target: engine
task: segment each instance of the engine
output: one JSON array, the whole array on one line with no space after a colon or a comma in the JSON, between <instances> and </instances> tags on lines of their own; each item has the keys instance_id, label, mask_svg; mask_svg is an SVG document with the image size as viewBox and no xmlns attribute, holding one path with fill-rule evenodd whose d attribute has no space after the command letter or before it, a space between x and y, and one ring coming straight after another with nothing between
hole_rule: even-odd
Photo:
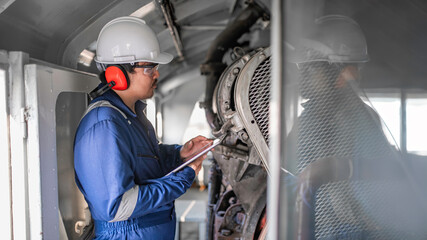
<instances>
[{"instance_id":1,"label":"engine","mask_svg":"<svg viewBox=\"0 0 427 240\"><path fill-rule=\"evenodd\" d=\"M213 134L217 136L227 135L221 145L215 148L213 154L215 161L210 172L209 201L209 213L210 229L209 236L215 239L258 239L264 232L265 223L266 189L268 172L269 136L269 114L271 53L270 48L264 48L241 56L226 68L219 79L213 95L213 111L217 117L217 123L220 128Z\"/></svg>"}]
</instances>

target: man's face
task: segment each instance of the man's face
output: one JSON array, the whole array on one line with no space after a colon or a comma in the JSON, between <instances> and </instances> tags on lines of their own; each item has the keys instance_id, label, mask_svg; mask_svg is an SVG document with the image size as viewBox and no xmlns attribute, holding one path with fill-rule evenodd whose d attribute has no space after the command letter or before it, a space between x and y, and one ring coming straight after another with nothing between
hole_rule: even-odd
<instances>
[{"instance_id":1,"label":"man's face","mask_svg":"<svg viewBox=\"0 0 427 240\"><path fill-rule=\"evenodd\" d=\"M151 98L154 94L154 90L157 86L157 80L159 76L159 73L157 69L158 65L152 63L146 62L140 62L135 64L134 72L129 73L130 82L130 86L132 89L134 94L141 100Z\"/></svg>"}]
</instances>

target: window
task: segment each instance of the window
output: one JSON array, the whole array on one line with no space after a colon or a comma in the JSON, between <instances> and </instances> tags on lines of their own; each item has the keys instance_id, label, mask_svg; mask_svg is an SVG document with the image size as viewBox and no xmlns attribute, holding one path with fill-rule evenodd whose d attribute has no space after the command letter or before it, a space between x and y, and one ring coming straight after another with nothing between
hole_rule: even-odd
<instances>
[{"instance_id":1,"label":"window","mask_svg":"<svg viewBox=\"0 0 427 240\"><path fill-rule=\"evenodd\" d=\"M402 113L401 106L403 98L399 92L391 93L375 93L371 92L367 93L369 101L365 100L368 105L372 105L385 123L384 130L385 134L390 132L391 136L387 136L391 144L399 146L404 143L407 152L419 155L427 156L427 143L426 139L427 133L427 93L412 93L408 90L405 97L406 103L406 113ZM406 140L402 141L402 131L401 126L404 119L406 122L406 136L404 136Z\"/></svg>"},{"instance_id":2,"label":"window","mask_svg":"<svg viewBox=\"0 0 427 240\"><path fill-rule=\"evenodd\" d=\"M408 94L406 105L406 117L407 139L407 152L427 156L427 143L426 139L427 133L427 92L422 94Z\"/></svg>"},{"instance_id":3,"label":"window","mask_svg":"<svg viewBox=\"0 0 427 240\"><path fill-rule=\"evenodd\" d=\"M367 93L369 100L365 100L365 104L366 103L375 109L380 116L382 120L382 124L383 130L387 137L387 138L392 145L400 147L401 137L401 100L400 93Z\"/></svg>"},{"instance_id":4,"label":"window","mask_svg":"<svg viewBox=\"0 0 427 240\"><path fill-rule=\"evenodd\" d=\"M184 143L194 137L200 135L202 135L206 137L211 137L211 129L206 120L205 113L204 109L199 106L199 102L196 102L196 103L194 107L187 127L185 131L182 139L182 143Z\"/></svg>"}]
</instances>

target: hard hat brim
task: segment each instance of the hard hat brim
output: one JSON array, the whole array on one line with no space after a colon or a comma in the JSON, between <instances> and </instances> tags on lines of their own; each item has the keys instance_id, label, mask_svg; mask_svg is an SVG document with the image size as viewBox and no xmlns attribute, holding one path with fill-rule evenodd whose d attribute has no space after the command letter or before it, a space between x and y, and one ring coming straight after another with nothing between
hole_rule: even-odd
<instances>
[{"instance_id":1,"label":"hard hat brim","mask_svg":"<svg viewBox=\"0 0 427 240\"><path fill-rule=\"evenodd\" d=\"M140 62L148 62L161 64L165 64L169 63L173 60L174 56L168 53L162 52L152 59L138 59L126 60L118 61L120 60L112 61L105 61L101 60L96 56L94 60L95 60L95 62L103 64L124 64Z\"/></svg>"},{"instance_id":2,"label":"hard hat brim","mask_svg":"<svg viewBox=\"0 0 427 240\"><path fill-rule=\"evenodd\" d=\"M299 40L298 44L292 48L286 48L287 61L293 63L301 63L310 62L325 61L331 63L364 63L369 61L370 59L367 51L358 53L344 54L335 54L335 51L328 46L318 41L304 38ZM310 51L307 49L315 49L315 52Z\"/></svg>"},{"instance_id":3,"label":"hard hat brim","mask_svg":"<svg viewBox=\"0 0 427 240\"><path fill-rule=\"evenodd\" d=\"M173 59L173 55L172 55L168 53L163 52L159 54L155 59L151 60L147 60L147 61L160 64L165 64L170 63Z\"/></svg>"}]
</instances>

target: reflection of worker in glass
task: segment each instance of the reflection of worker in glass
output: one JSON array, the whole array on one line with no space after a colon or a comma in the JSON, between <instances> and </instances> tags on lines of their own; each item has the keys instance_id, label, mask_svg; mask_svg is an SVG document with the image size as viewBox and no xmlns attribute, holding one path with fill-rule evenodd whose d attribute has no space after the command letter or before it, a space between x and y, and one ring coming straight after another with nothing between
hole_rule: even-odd
<instances>
[{"instance_id":1,"label":"reflection of worker in glass","mask_svg":"<svg viewBox=\"0 0 427 240\"><path fill-rule=\"evenodd\" d=\"M191 185L195 176L200 170L202 162L206 155L201 157L182 170L165 177L165 175L182 163L183 159L211 141L201 136L194 138L183 146L158 144L154 129L143 113L145 105L141 100L152 97L159 76L158 65L169 63L173 57L166 53L160 52L158 40L154 32L140 19L133 17L121 17L107 23L98 36L96 61L103 69L101 76L103 83L93 92L95 97L81 121L75 137L74 153L76 181L88 204L94 221L96 239L174 239L176 225L175 221L174 200L181 196Z\"/></svg>"},{"instance_id":2,"label":"reflection of worker in glass","mask_svg":"<svg viewBox=\"0 0 427 240\"><path fill-rule=\"evenodd\" d=\"M293 136L296 140L295 153L297 173L295 193L297 228L298 237L302 239L368 239L375 238L386 239L397 238L390 229L396 229L402 222L392 220L401 218L407 222L412 219L410 211L396 211L395 206L407 206L416 202L412 198L409 182L398 152L389 143L383 131L378 115L359 98L357 86L360 65L369 60L365 38L358 24L350 18L342 16L325 16L316 20L313 32L300 41L296 48L296 53L291 60L297 65L299 73L299 85L303 110L298 119L298 130L294 130Z\"/></svg>"},{"instance_id":3,"label":"reflection of worker in glass","mask_svg":"<svg viewBox=\"0 0 427 240\"><path fill-rule=\"evenodd\" d=\"M300 72L300 93L305 102L302 103L303 111L299 119L299 132L297 148L298 166L298 171L302 171L309 164L320 159L333 156L348 157L354 161L371 161L396 157L383 132L379 118L374 111L359 98L356 85L359 75L359 66L369 60L365 37L358 24L353 20L344 16L331 15L322 17L316 20L314 32L300 42L297 55L294 60Z\"/></svg>"}]
</instances>

